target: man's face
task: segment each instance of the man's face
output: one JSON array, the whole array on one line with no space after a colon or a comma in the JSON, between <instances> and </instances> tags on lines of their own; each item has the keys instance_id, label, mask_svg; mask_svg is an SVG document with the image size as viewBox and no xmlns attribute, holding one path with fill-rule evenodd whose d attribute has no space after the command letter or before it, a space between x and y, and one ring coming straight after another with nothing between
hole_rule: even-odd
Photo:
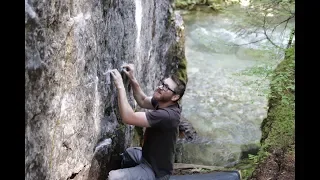
<instances>
[{"instance_id":1,"label":"man's face","mask_svg":"<svg viewBox=\"0 0 320 180\"><path fill-rule=\"evenodd\" d=\"M171 78L167 78L162 81L160 81L154 92L153 96L155 100L157 100L159 102L165 102L172 101L172 97L176 94L173 92L177 85L176 84Z\"/></svg>"}]
</instances>

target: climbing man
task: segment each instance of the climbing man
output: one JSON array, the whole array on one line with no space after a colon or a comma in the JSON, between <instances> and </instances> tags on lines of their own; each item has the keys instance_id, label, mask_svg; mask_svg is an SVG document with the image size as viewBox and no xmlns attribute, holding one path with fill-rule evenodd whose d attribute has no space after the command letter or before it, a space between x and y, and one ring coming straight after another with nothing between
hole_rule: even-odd
<instances>
[{"instance_id":1,"label":"climbing man","mask_svg":"<svg viewBox=\"0 0 320 180\"><path fill-rule=\"evenodd\" d=\"M141 127L146 127L144 138L144 142L142 148L138 147L129 147L123 154L122 165L122 169L114 170L110 171L108 176L109 180L167 180L172 173L176 140L178 135L178 130L180 119L181 109L178 102L183 96L186 86L185 82L173 75L160 81L152 97L147 97L140 87L134 75L134 64L127 64L123 66L124 72L130 81L133 91L134 98L140 107L149 110L146 112L135 112L128 103L122 77L118 70L116 69L111 70L111 74L118 92L118 104L121 118L124 123Z\"/></svg>"}]
</instances>

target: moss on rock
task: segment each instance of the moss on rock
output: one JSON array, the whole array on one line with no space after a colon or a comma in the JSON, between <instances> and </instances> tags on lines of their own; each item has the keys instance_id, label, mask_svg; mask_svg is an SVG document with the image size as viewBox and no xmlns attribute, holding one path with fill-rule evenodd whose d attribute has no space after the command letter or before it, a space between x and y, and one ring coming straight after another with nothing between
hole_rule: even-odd
<instances>
[{"instance_id":1,"label":"moss on rock","mask_svg":"<svg viewBox=\"0 0 320 180\"><path fill-rule=\"evenodd\" d=\"M187 74L187 61L185 57L183 58L179 61L178 68L177 72L176 73L179 78L180 79L182 80L187 84L188 79Z\"/></svg>"},{"instance_id":2,"label":"moss on rock","mask_svg":"<svg viewBox=\"0 0 320 180\"><path fill-rule=\"evenodd\" d=\"M177 9L183 9L193 11L193 10L210 11L218 11L222 10L225 6L237 3L239 3L239 1L235 0L175 0L174 4Z\"/></svg>"},{"instance_id":3,"label":"moss on rock","mask_svg":"<svg viewBox=\"0 0 320 180\"><path fill-rule=\"evenodd\" d=\"M143 128L141 127L135 126L134 129L133 138L131 146L134 147L142 147L143 143Z\"/></svg>"},{"instance_id":4,"label":"moss on rock","mask_svg":"<svg viewBox=\"0 0 320 180\"><path fill-rule=\"evenodd\" d=\"M185 28L182 17L177 13L175 13L175 15L173 19L175 24L176 37L176 41L172 46L172 48L170 48L170 54L174 57L167 63L172 65L171 66L168 70L170 70L170 74L174 74L178 76L180 80L184 81L187 85L188 78L187 73L187 60L185 54L185 35L184 30Z\"/></svg>"},{"instance_id":5,"label":"moss on rock","mask_svg":"<svg viewBox=\"0 0 320 180\"><path fill-rule=\"evenodd\" d=\"M262 133L261 144L261 148L256 156L252 155L245 162L250 165L241 170L244 179L259 179L260 176L267 176L271 179L279 174L286 174L291 177L294 176L294 164L290 170L280 169L279 168L274 172L266 173L267 166L275 165L273 166L283 166L288 156L292 159L295 149L294 150L295 140L295 122L294 124L295 116L295 67L294 47L287 49L285 58L277 67L274 72L271 81L271 91L269 99L269 108L267 118L263 120L261 127Z\"/></svg>"},{"instance_id":6,"label":"moss on rock","mask_svg":"<svg viewBox=\"0 0 320 180\"><path fill-rule=\"evenodd\" d=\"M294 78L295 72L295 66L294 57L292 49L289 49L286 54L286 59L281 62L276 69L271 82L271 92L269 102L269 109L267 118L263 120L261 127L262 133L261 143L271 147L280 146L282 148L287 147L287 144L281 144L282 141L289 143L294 141L294 122L295 114L294 110L295 106L295 82Z\"/></svg>"}]
</instances>

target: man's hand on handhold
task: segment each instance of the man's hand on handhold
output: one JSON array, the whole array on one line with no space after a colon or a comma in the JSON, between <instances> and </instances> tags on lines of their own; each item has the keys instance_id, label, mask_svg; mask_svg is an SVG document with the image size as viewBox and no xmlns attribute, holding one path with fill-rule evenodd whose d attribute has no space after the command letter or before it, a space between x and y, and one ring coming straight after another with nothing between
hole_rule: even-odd
<instances>
[{"instance_id":1,"label":"man's hand on handhold","mask_svg":"<svg viewBox=\"0 0 320 180\"><path fill-rule=\"evenodd\" d=\"M134 73L135 67L134 69L134 64L126 64L122 66L124 72L130 80L133 80L134 78Z\"/></svg>"},{"instance_id":2,"label":"man's hand on handhold","mask_svg":"<svg viewBox=\"0 0 320 180\"><path fill-rule=\"evenodd\" d=\"M118 89L124 88L123 80L121 75L117 69L114 69L110 71L111 74L113 78L115 85L117 88Z\"/></svg>"}]
</instances>

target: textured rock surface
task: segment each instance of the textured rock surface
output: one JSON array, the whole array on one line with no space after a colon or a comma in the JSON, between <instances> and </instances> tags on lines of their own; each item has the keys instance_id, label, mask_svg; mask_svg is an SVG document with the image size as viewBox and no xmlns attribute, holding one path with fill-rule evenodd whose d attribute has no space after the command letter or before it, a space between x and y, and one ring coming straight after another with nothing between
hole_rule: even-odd
<instances>
[{"instance_id":1,"label":"textured rock surface","mask_svg":"<svg viewBox=\"0 0 320 180\"><path fill-rule=\"evenodd\" d=\"M187 141L191 141L195 139L197 135L197 132L196 131L190 122L190 121L185 118L186 117L181 116L179 127L180 136L181 140L183 138L187 140Z\"/></svg>"},{"instance_id":2,"label":"textured rock surface","mask_svg":"<svg viewBox=\"0 0 320 180\"><path fill-rule=\"evenodd\" d=\"M104 74L108 69L119 68L124 63L134 63L136 67L136 75L143 89L147 94L151 94L158 80L172 72L177 72L186 79L185 68L184 45L182 17L172 11L172 1L113 0L51 0L47 1L25 0L25 179L29 180L84 179L106 179L108 171L118 166L117 159L118 154L131 144L133 127L122 124L118 113L116 89L110 80L110 76ZM126 84L130 104L135 107L131 90L127 81Z\"/></svg>"}]
</instances>

